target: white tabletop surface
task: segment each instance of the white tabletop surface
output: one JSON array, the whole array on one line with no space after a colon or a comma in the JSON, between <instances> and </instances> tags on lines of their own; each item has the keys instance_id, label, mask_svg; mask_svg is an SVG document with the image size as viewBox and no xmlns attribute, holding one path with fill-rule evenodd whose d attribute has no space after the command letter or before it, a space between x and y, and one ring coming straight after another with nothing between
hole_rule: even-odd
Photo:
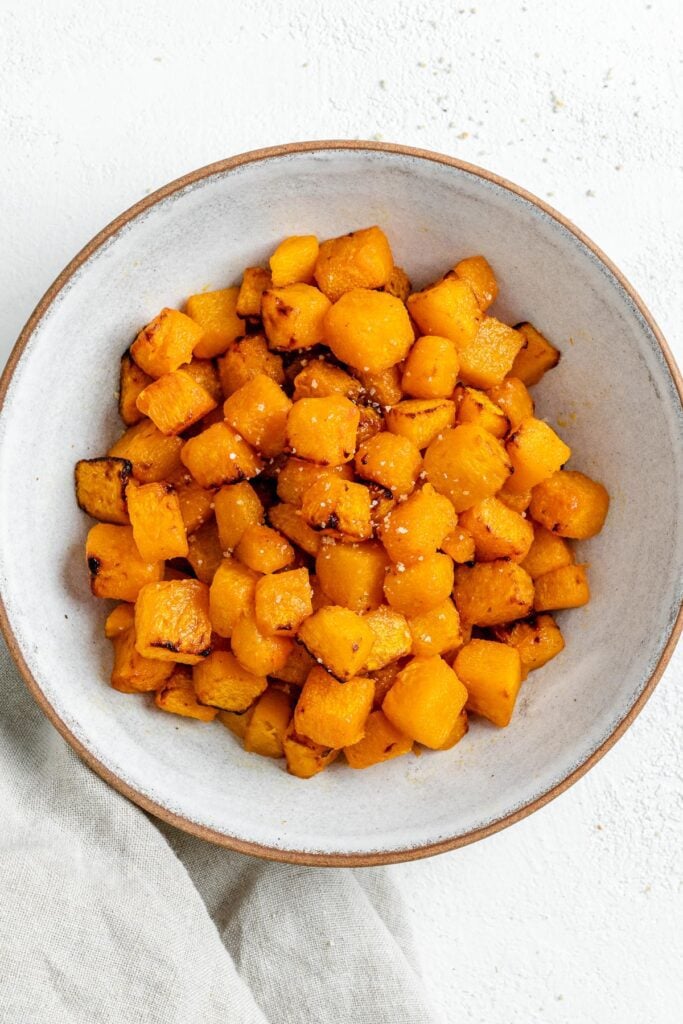
<instances>
[{"instance_id":1,"label":"white tabletop surface","mask_svg":"<svg viewBox=\"0 0 683 1024\"><path fill-rule=\"evenodd\" d=\"M683 248L683 8L678 0L515 0L408 0L404 2L272 0L117 0L1 1L0 6L0 184L2 208L0 275L0 363L42 292L66 262L99 228L140 197L186 171L241 151L293 140L339 138L388 140L432 148L482 165L525 186L574 220L614 259L639 290L683 363L681 256ZM681 1019L683 932L681 915L683 662L680 652L632 729L586 777L544 810L490 839L436 859L392 868L410 904L432 999L448 1022L612 1024L665 1024Z\"/></svg>"}]
</instances>

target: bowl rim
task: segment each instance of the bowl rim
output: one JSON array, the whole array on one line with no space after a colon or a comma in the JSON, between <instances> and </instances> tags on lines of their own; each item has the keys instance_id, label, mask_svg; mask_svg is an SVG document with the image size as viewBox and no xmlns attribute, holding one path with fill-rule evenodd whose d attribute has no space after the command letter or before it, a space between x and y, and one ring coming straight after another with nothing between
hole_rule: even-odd
<instances>
[{"instance_id":1,"label":"bowl rim","mask_svg":"<svg viewBox=\"0 0 683 1024\"><path fill-rule=\"evenodd\" d=\"M38 682L29 669L10 623L3 599L0 593L0 628L12 657L28 689L45 715L78 756L107 783L138 806L167 823L197 837L238 852L268 860L323 867L365 867L416 860L459 848L494 834L530 815L564 792L590 770L620 739L636 718L653 692L667 665L683 629L683 601L655 669L628 711L598 748L554 786L523 806L485 826L431 843L405 849L352 853L325 853L279 848L238 838L196 823L169 810L129 785L93 755L84 743L77 739L47 699ZM400 144L358 140L322 140L290 143L249 151L212 163L183 175L149 194L120 214L90 240L63 269L39 301L20 333L0 378L0 416L3 410L10 382L29 340L53 302L77 270L100 248L139 215L173 194L214 175L220 175L245 165L299 153L339 150L376 152L414 157L460 170L497 186L529 202L570 232L608 269L636 307L658 343L683 407L683 377L661 331L640 296L608 256L569 219L529 191L490 171L468 162L429 150Z\"/></svg>"}]
</instances>

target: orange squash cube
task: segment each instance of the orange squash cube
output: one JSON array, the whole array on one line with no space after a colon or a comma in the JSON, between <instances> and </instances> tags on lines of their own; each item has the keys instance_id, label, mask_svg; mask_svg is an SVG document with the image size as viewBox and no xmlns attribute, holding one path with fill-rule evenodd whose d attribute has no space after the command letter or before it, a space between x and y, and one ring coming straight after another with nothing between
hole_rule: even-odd
<instances>
[{"instance_id":1,"label":"orange squash cube","mask_svg":"<svg viewBox=\"0 0 683 1024\"><path fill-rule=\"evenodd\" d=\"M524 339L520 333L493 317L485 317L480 324L475 338L466 346L459 350L460 364L459 374L462 381L478 388L487 389L501 383L510 372L516 356L523 344Z\"/></svg>"},{"instance_id":2,"label":"orange squash cube","mask_svg":"<svg viewBox=\"0 0 683 1024\"><path fill-rule=\"evenodd\" d=\"M390 281L394 267L391 249L385 234L377 225L324 241L320 246L314 270L317 285L335 303L343 294L358 288L370 289L381 288Z\"/></svg>"},{"instance_id":3,"label":"orange squash cube","mask_svg":"<svg viewBox=\"0 0 683 1024\"><path fill-rule=\"evenodd\" d=\"M507 418L512 430L516 430L523 420L534 416L534 402L524 383L516 377L506 377L503 381L489 389L487 393L490 400L498 406Z\"/></svg>"},{"instance_id":4,"label":"orange squash cube","mask_svg":"<svg viewBox=\"0 0 683 1024\"><path fill-rule=\"evenodd\" d=\"M398 365L394 365L376 373L356 371L359 379L370 401L384 408L395 405L402 400L403 394L401 383L401 373Z\"/></svg>"},{"instance_id":5,"label":"orange squash cube","mask_svg":"<svg viewBox=\"0 0 683 1024\"><path fill-rule=\"evenodd\" d=\"M497 492L496 498L508 508L521 515L527 510L531 502L532 492L530 491L513 492L508 487L508 483L511 478L508 478L504 487Z\"/></svg>"},{"instance_id":6,"label":"orange squash cube","mask_svg":"<svg viewBox=\"0 0 683 1024\"><path fill-rule=\"evenodd\" d=\"M181 459L196 481L205 489L252 478L262 471L262 462L243 438L226 423L217 423L186 441L181 450Z\"/></svg>"},{"instance_id":7,"label":"orange squash cube","mask_svg":"<svg viewBox=\"0 0 683 1024\"><path fill-rule=\"evenodd\" d=\"M292 640L283 636L265 635L261 632L251 611L239 617L232 630L231 643L233 653L243 667L257 676L277 675L287 662L293 646Z\"/></svg>"},{"instance_id":8,"label":"orange squash cube","mask_svg":"<svg viewBox=\"0 0 683 1024\"><path fill-rule=\"evenodd\" d=\"M193 683L196 696L200 703L220 709L240 713L248 709L267 688L267 679L263 676L253 674L244 668L230 651L217 650L213 652L200 663L196 664L193 669Z\"/></svg>"},{"instance_id":9,"label":"orange squash cube","mask_svg":"<svg viewBox=\"0 0 683 1024\"><path fill-rule=\"evenodd\" d=\"M174 669L173 663L143 658L135 649L135 630L131 626L111 638L113 643L114 655L114 663L111 676L111 686L116 690L123 693L141 693L156 691L172 673Z\"/></svg>"},{"instance_id":10,"label":"orange squash cube","mask_svg":"<svg viewBox=\"0 0 683 1024\"><path fill-rule=\"evenodd\" d=\"M182 367L182 372L188 375L208 393L214 400L217 403L221 401L223 397L219 374L216 365L213 360L207 359L193 358L190 362Z\"/></svg>"},{"instance_id":11,"label":"orange squash cube","mask_svg":"<svg viewBox=\"0 0 683 1024\"><path fill-rule=\"evenodd\" d=\"M356 472L360 477L374 482L398 495L407 495L412 492L422 467L422 459L419 450L413 442L407 438L388 431L381 431L359 446L354 461Z\"/></svg>"},{"instance_id":12,"label":"orange squash cube","mask_svg":"<svg viewBox=\"0 0 683 1024\"><path fill-rule=\"evenodd\" d=\"M386 517L380 528L380 537L392 562L408 565L433 555L457 525L457 517L450 501L439 493L429 484L425 484L422 488L394 507Z\"/></svg>"},{"instance_id":13,"label":"orange squash cube","mask_svg":"<svg viewBox=\"0 0 683 1024\"><path fill-rule=\"evenodd\" d=\"M299 283L280 288L269 288L263 292L261 308L264 328L270 348L288 351L312 347L323 342L325 333L324 324L326 315L330 307L329 299L313 285Z\"/></svg>"},{"instance_id":14,"label":"orange squash cube","mask_svg":"<svg viewBox=\"0 0 683 1024\"><path fill-rule=\"evenodd\" d=\"M130 603L121 603L116 606L108 616L105 622L104 632L106 639L112 639L134 627L134 605Z\"/></svg>"},{"instance_id":15,"label":"orange squash cube","mask_svg":"<svg viewBox=\"0 0 683 1024\"><path fill-rule=\"evenodd\" d=\"M387 411L385 419L388 430L410 440L420 450L424 449L436 438L454 424L456 412L455 404L452 400L442 399L408 399L399 403Z\"/></svg>"},{"instance_id":16,"label":"orange squash cube","mask_svg":"<svg viewBox=\"0 0 683 1024\"><path fill-rule=\"evenodd\" d=\"M221 637L229 638L235 625L240 617L248 613L252 607L258 575L233 558L224 558L216 569L210 586L209 605L209 613L213 630Z\"/></svg>"},{"instance_id":17,"label":"orange squash cube","mask_svg":"<svg viewBox=\"0 0 683 1024\"><path fill-rule=\"evenodd\" d=\"M419 292L411 294L407 301L408 311L424 335L436 335L451 339L456 345L459 353L474 341L483 316L474 292L468 283L453 274L449 274L441 280Z\"/></svg>"},{"instance_id":18,"label":"orange squash cube","mask_svg":"<svg viewBox=\"0 0 683 1024\"><path fill-rule=\"evenodd\" d=\"M294 550L287 540L277 531L267 526L257 523L249 526L245 529L235 551L235 555L239 561L253 570L260 573L273 573L291 564L295 556Z\"/></svg>"},{"instance_id":19,"label":"orange squash cube","mask_svg":"<svg viewBox=\"0 0 683 1024\"><path fill-rule=\"evenodd\" d=\"M366 721L364 736L354 744L344 748L344 753L350 767L356 769L363 769L392 759L412 751L413 741L395 728L381 710L371 711Z\"/></svg>"},{"instance_id":20,"label":"orange squash cube","mask_svg":"<svg viewBox=\"0 0 683 1024\"><path fill-rule=\"evenodd\" d=\"M399 672L393 685L382 702L382 710L391 723L404 735L432 749L438 749L446 742L468 697L467 691L453 669L440 657L414 658Z\"/></svg>"},{"instance_id":21,"label":"orange squash cube","mask_svg":"<svg viewBox=\"0 0 683 1024\"><path fill-rule=\"evenodd\" d=\"M308 569L303 568L264 576L257 582L255 592L255 617L259 630L265 635L279 635L290 636L296 633L304 619L312 614L312 593L310 585Z\"/></svg>"},{"instance_id":22,"label":"orange squash cube","mask_svg":"<svg viewBox=\"0 0 683 1024\"><path fill-rule=\"evenodd\" d=\"M299 639L314 658L339 680L347 680L355 676L366 663L374 642L374 635L370 627L361 616L344 607L331 605L321 608L303 622L299 630Z\"/></svg>"},{"instance_id":23,"label":"orange squash cube","mask_svg":"<svg viewBox=\"0 0 683 1024\"><path fill-rule=\"evenodd\" d=\"M121 418L127 426L131 426L142 420L142 414L137 406L137 396L152 382L153 378L144 372L134 361L130 355L130 351L126 351L121 359L120 365L119 388L119 400L118 407Z\"/></svg>"},{"instance_id":24,"label":"orange squash cube","mask_svg":"<svg viewBox=\"0 0 683 1024\"><path fill-rule=\"evenodd\" d=\"M104 522L122 525L128 524L129 520L126 501L126 490L132 471L132 464L126 459L107 457L77 461L75 469L75 483L77 503L81 509L94 518Z\"/></svg>"},{"instance_id":25,"label":"orange squash cube","mask_svg":"<svg viewBox=\"0 0 683 1024\"><path fill-rule=\"evenodd\" d=\"M307 363L294 377L294 385L293 402L298 401L303 398L322 398L337 394L353 401L359 401L363 390L362 384L340 368L321 359L315 359Z\"/></svg>"},{"instance_id":26,"label":"orange squash cube","mask_svg":"<svg viewBox=\"0 0 683 1024\"><path fill-rule=\"evenodd\" d=\"M236 286L224 289L196 294L187 299L186 310L189 317L199 325L202 330L202 337L195 345L193 351L198 358L213 358L225 352L231 343L244 333L244 324L237 314L236 306L239 290Z\"/></svg>"},{"instance_id":27,"label":"orange squash cube","mask_svg":"<svg viewBox=\"0 0 683 1024\"><path fill-rule=\"evenodd\" d=\"M342 295L328 311L324 321L324 340L338 359L362 373L378 373L402 361L407 355L414 341L414 331L404 304L400 300L385 292L357 288Z\"/></svg>"},{"instance_id":28,"label":"orange squash cube","mask_svg":"<svg viewBox=\"0 0 683 1024\"><path fill-rule=\"evenodd\" d=\"M467 711L464 707L459 715L453 728L447 739L438 749L442 751L450 750L466 735L469 729L469 723Z\"/></svg>"},{"instance_id":29,"label":"orange squash cube","mask_svg":"<svg viewBox=\"0 0 683 1024\"><path fill-rule=\"evenodd\" d=\"M192 535L188 536L188 553L187 558L197 578L205 584L210 585L215 573L223 558L223 550L219 538L215 521L209 521L195 531Z\"/></svg>"},{"instance_id":30,"label":"orange squash cube","mask_svg":"<svg viewBox=\"0 0 683 1024\"><path fill-rule=\"evenodd\" d=\"M224 552L232 551L238 544L247 528L252 525L262 523L264 515L263 506L254 488L246 480L238 483L225 485L216 492L214 498L214 508L220 542Z\"/></svg>"},{"instance_id":31,"label":"orange squash cube","mask_svg":"<svg viewBox=\"0 0 683 1024\"><path fill-rule=\"evenodd\" d=\"M456 392L457 413L456 418L456 423L473 423L481 427L499 439L503 438L507 433L510 427L510 423L503 410L492 401L486 393L474 388L462 386L458 388Z\"/></svg>"},{"instance_id":32,"label":"orange squash cube","mask_svg":"<svg viewBox=\"0 0 683 1024\"><path fill-rule=\"evenodd\" d=\"M520 379L527 387L537 384L548 370L556 366L560 359L561 353L539 332L530 323L526 322L516 325L516 329L521 333L524 339L524 345L517 355L509 375Z\"/></svg>"},{"instance_id":33,"label":"orange squash cube","mask_svg":"<svg viewBox=\"0 0 683 1024\"><path fill-rule=\"evenodd\" d=\"M310 283L313 279L317 259L319 252L319 244L315 235L305 235L303 236L291 236L283 240L274 251L270 258L270 266L273 286L277 288L298 283Z\"/></svg>"},{"instance_id":34,"label":"orange squash cube","mask_svg":"<svg viewBox=\"0 0 683 1024\"><path fill-rule=\"evenodd\" d=\"M185 528L180 509L179 500L171 484L153 483L142 485L132 482L127 488L127 499L134 539L141 556L147 563L188 556L188 546Z\"/></svg>"},{"instance_id":35,"label":"orange squash cube","mask_svg":"<svg viewBox=\"0 0 683 1024\"><path fill-rule=\"evenodd\" d=\"M507 484L508 489L512 492L528 491L557 472L571 456L571 450L552 429L549 425L542 420L531 417L523 421L507 441L506 449L513 469L513 474Z\"/></svg>"},{"instance_id":36,"label":"orange squash cube","mask_svg":"<svg viewBox=\"0 0 683 1024\"><path fill-rule=\"evenodd\" d=\"M299 508L301 507L304 495L309 488L320 479L338 475L343 479L353 480L353 468L348 464L336 466L323 466L290 456L280 469L277 476L277 494L281 501Z\"/></svg>"},{"instance_id":37,"label":"orange squash cube","mask_svg":"<svg viewBox=\"0 0 683 1024\"><path fill-rule=\"evenodd\" d=\"M395 296L405 303L412 290L411 282L406 273L401 267L394 266L388 281L383 287L383 290Z\"/></svg>"},{"instance_id":38,"label":"orange squash cube","mask_svg":"<svg viewBox=\"0 0 683 1024\"><path fill-rule=\"evenodd\" d=\"M155 704L161 710L205 722L212 722L218 713L217 709L203 706L197 701L191 677L187 671L178 665L173 673L157 691L155 697Z\"/></svg>"},{"instance_id":39,"label":"orange squash cube","mask_svg":"<svg viewBox=\"0 0 683 1024\"><path fill-rule=\"evenodd\" d=\"M451 557L455 563L462 563L473 562L475 559L475 545L473 536L464 528L459 525L441 542L441 550Z\"/></svg>"},{"instance_id":40,"label":"orange squash cube","mask_svg":"<svg viewBox=\"0 0 683 1024\"><path fill-rule=\"evenodd\" d=\"M133 476L142 483L157 482L168 479L181 469L180 454L182 447L181 438L164 436L149 419L145 419L131 427L118 439L108 452L109 456L124 459L131 463Z\"/></svg>"},{"instance_id":41,"label":"orange squash cube","mask_svg":"<svg viewBox=\"0 0 683 1024\"><path fill-rule=\"evenodd\" d=\"M297 734L305 736L324 747L340 748L356 743L362 738L366 721L371 710L374 693L374 684L372 680L360 677L351 678L344 682L340 682L321 667L317 666L311 670L301 691L294 712L294 724Z\"/></svg>"},{"instance_id":42,"label":"orange squash cube","mask_svg":"<svg viewBox=\"0 0 683 1024\"><path fill-rule=\"evenodd\" d=\"M151 377L156 378L175 370L185 363L190 362L194 350L204 336L203 328L179 310L164 308L138 335L130 350L132 357L140 368Z\"/></svg>"},{"instance_id":43,"label":"orange squash cube","mask_svg":"<svg viewBox=\"0 0 683 1024\"><path fill-rule=\"evenodd\" d=\"M368 488L360 484L343 480L334 474L313 484L304 495L301 512L304 519L313 529L326 534L340 535L357 540L364 540L370 538L373 532L371 517L371 497Z\"/></svg>"},{"instance_id":44,"label":"orange squash cube","mask_svg":"<svg viewBox=\"0 0 683 1024\"><path fill-rule=\"evenodd\" d=\"M576 471L565 471L554 474L534 487L529 510L533 518L547 529L560 536L576 539L590 539L602 530L609 507L609 494L603 485Z\"/></svg>"},{"instance_id":45,"label":"orange squash cube","mask_svg":"<svg viewBox=\"0 0 683 1024\"><path fill-rule=\"evenodd\" d=\"M148 385L137 398L138 409L153 422L164 435L175 435L181 433L216 407L218 402L189 374L180 369L162 376Z\"/></svg>"},{"instance_id":46,"label":"orange squash cube","mask_svg":"<svg viewBox=\"0 0 683 1024\"><path fill-rule=\"evenodd\" d=\"M424 468L428 479L437 491L449 498L458 514L499 491L509 476L511 464L504 448L496 438L480 426L470 423L465 423L443 433L432 441L424 455Z\"/></svg>"},{"instance_id":47,"label":"orange squash cube","mask_svg":"<svg viewBox=\"0 0 683 1024\"><path fill-rule=\"evenodd\" d=\"M270 686L257 702L251 715L244 736L244 747L246 751L273 758L279 758L284 756L283 742L292 714L290 698L282 689Z\"/></svg>"},{"instance_id":48,"label":"orange squash cube","mask_svg":"<svg viewBox=\"0 0 683 1024\"><path fill-rule=\"evenodd\" d=\"M496 627L494 631L497 639L516 648L520 656L523 679L531 671L538 669L560 653L564 648L565 644L560 630L552 616L548 614L539 614L528 619L505 626Z\"/></svg>"},{"instance_id":49,"label":"orange squash cube","mask_svg":"<svg viewBox=\"0 0 683 1024\"><path fill-rule=\"evenodd\" d=\"M163 575L163 561L146 561L140 554L134 540L132 527L100 523L90 529L86 543L86 558L90 576L91 591L95 596L129 602L135 601L141 589L147 584L161 580Z\"/></svg>"},{"instance_id":50,"label":"orange squash cube","mask_svg":"<svg viewBox=\"0 0 683 1024\"><path fill-rule=\"evenodd\" d=\"M378 606L382 603L384 578L389 562L387 555L381 544L373 541L362 543L327 543L322 545L316 559L316 575L323 589L333 603L348 608L360 614Z\"/></svg>"},{"instance_id":51,"label":"orange squash cube","mask_svg":"<svg viewBox=\"0 0 683 1024\"><path fill-rule=\"evenodd\" d=\"M455 344L451 339L432 335L424 335L417 339L411 348L405 363L402 378L402 388L405 394L418 399L441 398L450 398L457 381L460 364Z\"/></svg>"},{"instance_id":52,"label":"orange squash cube","mask_svg":"<svg viewBox=\"0 0 683 1024\"><path fill-rule=\"evenodd\" d=\"M496 298L498 293L498 285L493 271L487 260L482 255L476 255L462 260L455 266L454 271L458 278L468 283L475 295L478 305L482 311L486 311Z\"/></svg>"},{"instance_id":53,"label":"orange squash cube","mask_svg":"<svg viewBox=\"0 0 683 1024\"><path fill-rule=\"evenodd\" d=\"M531 547L521 564L533 579L543 575L557 568L572 564L574 560L572 551L567 542L561 537L551 532L538 523L533 525L534 537Z\"/></svg>"},{"instance_id":54,"label":"orange squash cube","mask_svg":"<svg viewBox=\"0 0 683 1024\"><path fill-rule=\"evenodd\" d=\"M209 614L209 587L198 580L187 579L150 583L142 588L136 600L135 615L136 649L144 657L193 665L205 658L211 652L211 624Z\"/></svg>"},{"instance_id":55,"label":"orange squash cube","mask_svg":"<svg viewBox=\"0 0 683 1024\"><path fill-rule=\"evenodd\" d=\"M375 672L384 668L391 663L409 654L411 650L412 642L410 630L405 616L386 605L382 605L364 615L364 620L373 632L374 641L363 671Z\"/></svg>"},{"instance_id":56,"label":"orange squash cube","mask_svg":"<svg viewBox=\"0 0 683 1024\"><path fill-rule=\"evenodd\" d=\"M493 626L527 616L534 606L534 583L528 573L515 562L501 560L458 567L455 574L454 600L464 625Z\"/></svg>"},{"instance_id":57,"label":"orange squash cube","mask_svg":"<svg viewBox=\"0 0 683 1024\"><path fill-rule=\"evenodd\" d=\"M506 558L516 562L522 562L528 553L533 541L534 533L531 523L495 497L489 497L484 499L461 514L459 518L459 524L472 535L475 545L475 556L478 561L492 561Z\"/></svg>"},{"instance_id":58,"label":"orange squash cube","mask_svg":"<svg viewBox=\"0 0 683 1024\"><path fill-rule=\"evenodd\" d=\"M399 671L406 665L406 659L403 658L398 661L393 661L381 668L371 673L375 686L375 694L373 702L373 710L380 709L384 698L395 681Z\"/></svg>"},{"instance_id":59,"label":"orange squash cube","mask_svg":"<svg viewBox=\"0 0 683 1024\"><path fill-rule=\"evenodd\" d=\"M316 557L321 547L321 536L309 526L302 516L301 510L292 505L285 503L280 503L271 507L268 512L268 519L271 526L298 547L312 557Z\"/></svg>"},{"instance_id":60,"label":"orange squash cube","mask_svg":"<svg viewBox=\"0 0 683 1024\"><path fill-rule=\"evenodd\" d=\"M222 357L218 358L218 370L223 394L228 396L259 374L264 374L270 377L278 384L284 383L285 379L282 358L268 349L266 339L261 335L249 335L235 340Z\"/></svg>"},{"instance_id":61,"label":"orange squash cube","mask_svg":"<svg viewBox=\"0 0 683 1024\"><path fill-rule=\"evenodd\" d=\"M445 601L426 612L408 619L408 623L411 639L412 655L426 657L437 656L456 649L463 643L459 614L452 600L448 597Z\"/></svg>"},{"instance_id":62,"label":"orange squash cube","mask_svg":"<svg viewBox=\"0 0 683 1024\"><path fill-rule=\"evenodd\" d=\"M590 590L587 578L586 566L572 564L555 569L535 579L535 589L534 610L538 612L579 607L588 603L590 599Z\"/></svg>"},{"instance_id":63,"label":"orange squash cube","mask_svg":"<svg viewBox=\"0 0 683 1024\"><path fill-rule=\"evenodd\" d=\"M257 319L260 317L263 292L272 286L272 278L268 271L260 267L249 267L244 270L243 276L236 303L236 312L239 318Z\"/></svg>"},{"instance_id":64,"label":"orange squash cube","mask_svg":"<svg viewBox=\"0 0 683 1024\"><path fill-rule=\"evenodd\" d=\"M516 648L499 642L478 639L474 639L460 649L454 661L455 672L467 690L467 710L483 716L499 727L506 727L510 722L522 680L521 663L519 653Z\"/></svg>"},{"instance_id":65,"label":"orange squash cube","mask_svg":"<svg viewBox=\"0 0 683 1024\"><path fill-rule=\"evenodd\" d=\"M317 663L301 644L295 643L291 648L286 662L274 674L275 678L291 685L302 687L310 671Z\"/></svg>"},{"instance_id":66,"label":"orange squash cube","mask_svg":"<svg viewBox=\"0 0 683 1024\"><path fill-rule=\"evenodd\" d=\"M324 747L296 734L294 730L294 723L292 720L283 739L283 746L288 771L291 775L304 779L312 778L334 761L338 755L339 751Z\"/></svg>"},{"instance_id":67,"label":"orange squash cube","mask_svg":"<svg viewBox=\"0 0 683 1024\"><path fill-rule=\"evenodd\" d=\"M192 477L185 467L181 467L181 471L173 475L168 482L174 486L178 499L181 514L187 535L192 534L213 517L215 492L211 489L202 488Z\"/></svg>"},{"instance_id":68,"label":"orange squash cube","mask_svg":"<svg viewBox=\"0 0 683 1024\"><path fill-rule=\"evenodd\" d=\"M385 579L384 590L386 599L393 609L410 618L428 611L445 601L451 593L454 576L453 562L448 555L437 553L425 557L409 566L398 563L392 567Z\"/></svg>"},{"instance_id":69,"label":"orange squash cube","mask_svg":"<svg viewBox=\"0 0 683 1024\"><path fill-rule=\"evenodd\" d=\"M348 462L353 458L356 447L356 434L360 419L360 413L354 403L339 395L331 395L324 398L302 399L292 405L287 419L286 430L287 444L291 453L315 463L330 466L335 466Z\"/></svg>"},{"instance_id":70,"label":"orange squash cube","mask_svg":"<svg viewBox=\"0 0 683 1024\"><path fill-rule=\"evenodd\" d=\"M281 453L285 445L285 430L289 411L292 407L292 403L280 386L267 375L261 373L232 393L224 403L223 410L226 421L250 444L266 457L272 457Z\"/></svg>"},{"instance_id":71,"label":"orange squash cube","mask_svg":"<svg viewBox=\"0 0 683 1024\"><path fill-rule=\"evenodd\" d=\"M232 732L239 739L244 740L249 722L254 710L255 705L253 705L244 712L239 712L219 711L217 714L217 720Z\"/></svg>"}]
</instances>

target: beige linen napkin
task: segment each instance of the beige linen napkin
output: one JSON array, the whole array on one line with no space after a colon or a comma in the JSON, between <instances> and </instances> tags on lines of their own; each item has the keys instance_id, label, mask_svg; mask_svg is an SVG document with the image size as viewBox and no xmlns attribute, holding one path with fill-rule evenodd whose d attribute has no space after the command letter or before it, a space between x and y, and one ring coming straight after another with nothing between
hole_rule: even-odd
<instances>
[{"instance_id":1,"label":"beige linen napkin","mask_svg":"<svg viewBox=\"0 0 683 1024\"><path fill-rule=\"evenodd\" d=\"M317 869L271 864L226 851L160 824L107 786L79 760L34 704L0 639L0 1022L10 1024L200 1024L327 1024L430 1024L435 1021L419 978L404 909L387 870Z\"/></svg>"}]
</instances>

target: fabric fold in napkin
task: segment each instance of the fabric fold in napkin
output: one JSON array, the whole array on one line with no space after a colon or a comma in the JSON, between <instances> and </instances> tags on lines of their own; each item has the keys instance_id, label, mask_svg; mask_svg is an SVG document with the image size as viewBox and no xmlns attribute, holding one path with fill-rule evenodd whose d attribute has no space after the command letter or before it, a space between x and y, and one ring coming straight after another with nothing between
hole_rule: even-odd
<instances>
[{"instance_id":1,"label":"fabric fold in napkin","mask_svg":"<svg viewBox=\"0 0 683 1024\"><path fill-rule=\"evenodd\" d=\"M216 847L157 822L110 788L81 762L38 709L0 640L0 993L1 1024L215 1024L435 1024L419 975L405 911L388 869L319 869L267 863Z\"/></svg>"}]
</instances>

